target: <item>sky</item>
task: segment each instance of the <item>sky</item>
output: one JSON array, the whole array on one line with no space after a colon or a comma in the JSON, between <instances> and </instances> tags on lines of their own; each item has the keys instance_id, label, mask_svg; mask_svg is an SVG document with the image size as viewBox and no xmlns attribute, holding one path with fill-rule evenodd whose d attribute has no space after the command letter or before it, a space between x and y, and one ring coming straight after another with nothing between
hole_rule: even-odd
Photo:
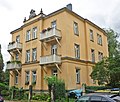
<instances>
[{"instance_id":1,"label":"sky","mask_svg":"<svg viewBox=\"0 0 120 102\"><path fill-rule=\"evenodd\" d=\"M0 39L0 43L2 46L2 53L4 61L4 63L5 63L10 60L10 55L7 51L7 48L10 41L11 43L11 36L10 32L18 28L23 25L23 23L24 17L28 18L30 13L30 10L33 9L36 11L36 14L40 13L41 8L43 9L43 13L47 14L46 15L51 13L66 6L67 4L71 3L72 5L72 10L79 15L87 19L88 19L97 25L102 28L111 28L115 31L119 33L120 33L120 0L0 0Z\"/></svg>"}]
</instances>

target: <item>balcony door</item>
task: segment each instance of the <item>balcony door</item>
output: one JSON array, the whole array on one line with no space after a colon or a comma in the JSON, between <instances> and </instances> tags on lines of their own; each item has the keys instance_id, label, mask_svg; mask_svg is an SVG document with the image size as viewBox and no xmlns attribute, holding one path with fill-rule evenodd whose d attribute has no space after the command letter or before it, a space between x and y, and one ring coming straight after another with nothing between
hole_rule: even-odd
<instances>
[{"instance_id":1,"label":"balcony door","mask_svg":"<svg viewBox=\"0 0 120 102\"><path fill-rule=\"evenodd\" d=\"M52 71L52 75L56 77L58 76L58 73L56 68L54 68L50 71Z\"/></svg>"},{"instance_id":2,"label":"balcony door","mask_svg":"<svg viewBox=\"0 0 120 102\"><path fill-rule=\"evenodd\" d=\"M57 54L57 45L55 44L51 46L51 54Z\"/></svg>"}]
</instances>

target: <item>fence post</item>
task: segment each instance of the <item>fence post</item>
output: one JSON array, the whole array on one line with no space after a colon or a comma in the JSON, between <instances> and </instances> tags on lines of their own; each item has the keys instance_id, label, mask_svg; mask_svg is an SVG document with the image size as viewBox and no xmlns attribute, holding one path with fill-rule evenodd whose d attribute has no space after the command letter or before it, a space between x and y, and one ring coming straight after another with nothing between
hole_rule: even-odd
<instances>
[{"instance_id":1,"label":"fence post","mask_svg":"<svg viewBox=\"0 0 120 102\"><path fill-rule=\"evenodd\" d=\"M32 85L30 85L29 88L29 101L31 101L32 97Z\"/></svg>"},{"instance_id":2,"label":"fence post","mask_svg":"<svg viewBox=\"0 0 120 102\"><path fill-rule=\"evenodd\" d=\"M84 96L86 92L84 91L86 91L85 86L86 88L86 84L84 82L82 85L83 94Z\"/></svg>"}]
</instances>

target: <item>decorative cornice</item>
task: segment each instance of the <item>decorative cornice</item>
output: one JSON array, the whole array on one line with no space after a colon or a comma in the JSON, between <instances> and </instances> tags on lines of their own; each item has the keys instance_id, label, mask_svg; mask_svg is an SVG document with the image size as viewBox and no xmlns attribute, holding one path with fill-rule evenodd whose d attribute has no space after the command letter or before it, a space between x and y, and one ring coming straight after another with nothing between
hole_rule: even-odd
<instances>
[{"instance_id":1,"label":"decorative cornice","mask_svg":"<svg viewBox=\"0 0 120 102\"><path fill-rule=\"evenodd\" d=\"M83 60L70 57L66 56L61 58L63 59L61 60L69 60L79 62L92 64L97 64L95 62L87 61Z\"/></svg>"}]
</instances>

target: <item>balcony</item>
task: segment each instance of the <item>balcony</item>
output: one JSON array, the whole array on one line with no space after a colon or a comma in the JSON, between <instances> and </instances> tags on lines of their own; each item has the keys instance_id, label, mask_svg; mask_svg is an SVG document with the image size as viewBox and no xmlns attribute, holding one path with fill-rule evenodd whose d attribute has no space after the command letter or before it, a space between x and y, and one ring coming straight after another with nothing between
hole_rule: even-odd
<instances>
[{"instance_id":1,"label":"balcony","mask_svg":"<svg viewBox=\"0 0 120 102\"><path fill-rule=\"evenodd\" d=\"M13 43L9 43L8 47L8 51L17 51L17 49L22 50L22 44L17 42L11 42Z\"/></svg>"},{"instance_id":2,"label":"balcony","mask_svg":"<svg viewBox=\"0 0 120 102\"><path fill-rule=\"evenodd\" d=\"M16 69L20 70L21 69L21 65L22 65L20 61L11 61L7 62L7 68L5 69L9 70L13 70Z\"/></svg>"},{"instance_id":3,"label":"balcony","mask_svg":"<svg viewBox=\"0 0 120 102\"><path fill-rule=\"evenodd\" d=\"M48 28L47 30L43 30L40 34L40 41L47 42L54 41L52 40L57 40L58 42L58 39L61 39L61 31L55 28Z\"/></svg>"},{"instance_id":4,"label":"balcony","mask_svg":"<svg viewBox=\"0 0 120 102\"><path fill-rule=\"evenodd\" d=\"M40 57L40 65L44 65L55 64L61 64L61 56L59 55L54 54L52 55L51 55Z\"/></svg>"}]
</instances>

